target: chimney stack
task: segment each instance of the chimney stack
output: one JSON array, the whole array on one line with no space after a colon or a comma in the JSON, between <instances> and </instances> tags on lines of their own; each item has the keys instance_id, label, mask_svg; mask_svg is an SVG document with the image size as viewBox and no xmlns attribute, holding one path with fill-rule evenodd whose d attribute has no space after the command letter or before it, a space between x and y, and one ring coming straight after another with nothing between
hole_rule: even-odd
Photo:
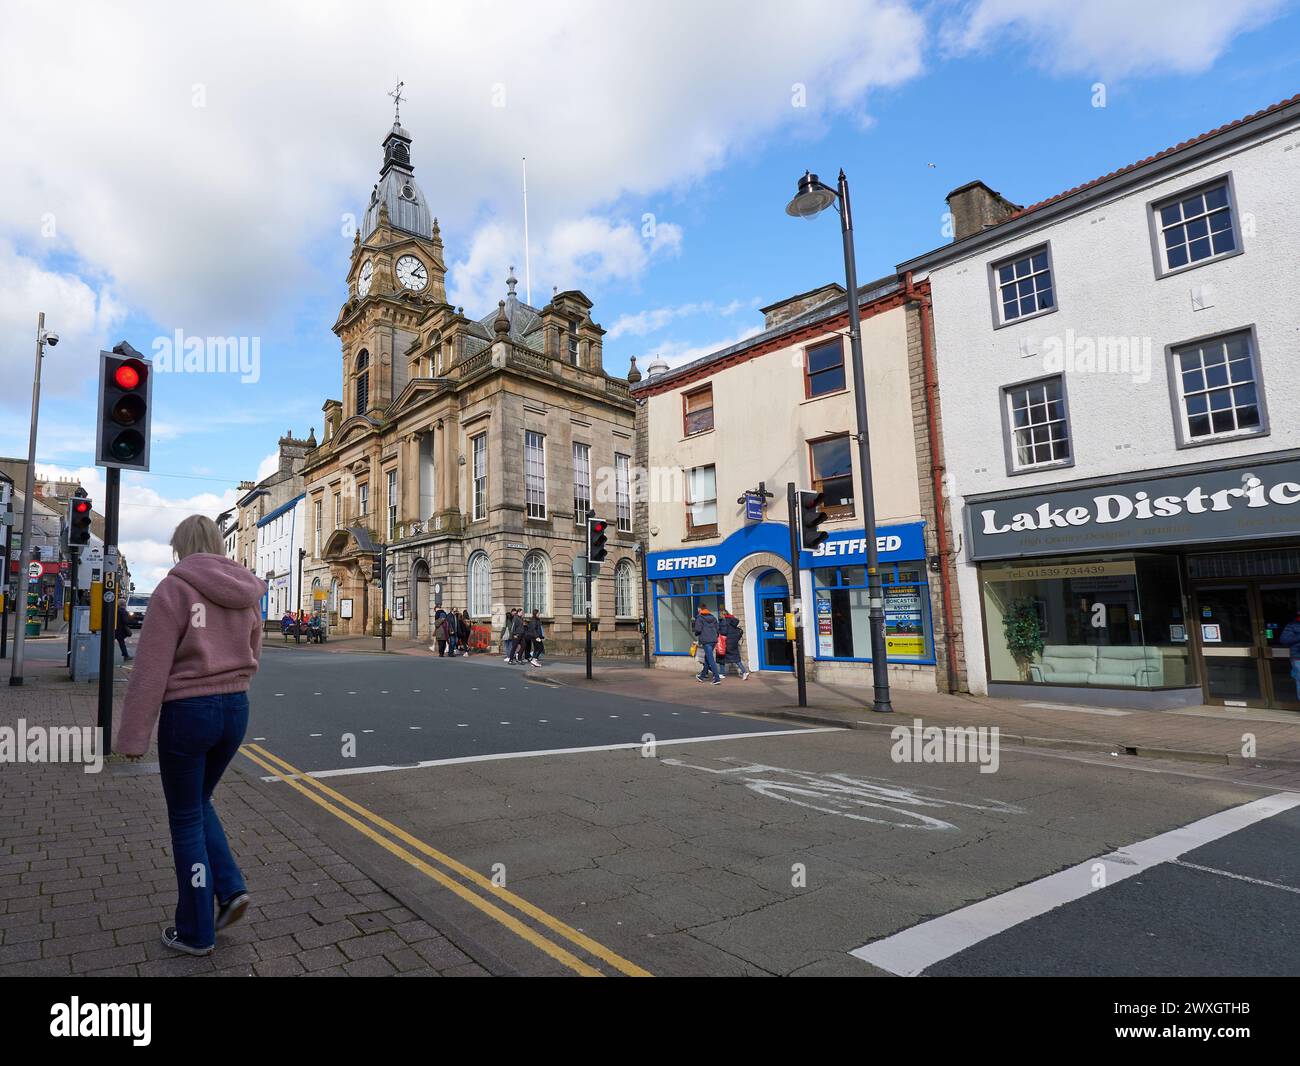
<instances>
[{"instance_id":1,"label":"chimney stack","mask_svg":"<svg viewBox=\"0 0 1300 1066\"><path fill-rule=\"evenodd\" d=\"M952 220L954 241L958 241L1004 221L1021 208L987 186L982 181L976 180L950 192L946 198Z\"/></svg>"}]
</instances>

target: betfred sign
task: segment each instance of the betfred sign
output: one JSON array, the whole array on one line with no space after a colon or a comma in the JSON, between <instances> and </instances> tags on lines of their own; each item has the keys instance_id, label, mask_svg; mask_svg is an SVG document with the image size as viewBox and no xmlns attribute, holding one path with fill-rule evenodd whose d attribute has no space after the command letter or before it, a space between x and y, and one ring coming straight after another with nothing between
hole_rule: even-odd
<instances>
[{"instance_id":1,"label":"betfred sign","mask_svg":"<svg viewBox=\"0 0 1300 1066\"><path fill-rule=\"evenodd\" d=\"M1300 534L1300 460L1290 459L1173 476L1127 480L1099 487L1028 493L968 502L965 508L970 558L977 560L1072 552L1215 543Z\"/></svg>"}]
</instances>

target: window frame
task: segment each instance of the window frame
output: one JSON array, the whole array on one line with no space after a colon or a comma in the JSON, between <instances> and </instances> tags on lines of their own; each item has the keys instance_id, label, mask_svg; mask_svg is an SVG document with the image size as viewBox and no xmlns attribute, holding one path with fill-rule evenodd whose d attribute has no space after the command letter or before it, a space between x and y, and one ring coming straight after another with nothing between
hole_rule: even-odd
<instances>
[{"instance_id":1,"label":"window frame","mask_svg":"<svg viewBox=\"0 0 1300 1066\"><path fill-rule=\"evenodd\" d=\"M614 588L615 618L620 621L639 618L636 585L636 568L631 559L622 558L614 566ZM619 611L621 599L624 607L630 606L630 610ZM626 590L620 587L626 582Z\"/></svg>"},{"instance_id":2,"label":"window frame","mask_svg":"<svg viewBox=\"0 0 1300 1066\"><path fill-rule=\"evenodd\" d=\"M524 463L524 499L526 521L546 521L548 517L547 494L547 436L543 431L525 429L524 434L523 459ZM529 469L530 439L534 437L540 441L540 461L541 475L539 514L533 514L534 501L530 499L530 493L537 491L535 487L531 487L529 481L533 474Z\"/></svg>"},{"instance_id":3,"label":"window frame","mask_svg":"<svg viewBox=\"0 0 1300 1066\"><path fill-rule=\"evenodd\" d=\"M357 485L358 517L369 517L368 507L369 503L369 487L368 482L364 482Z\"/></svg>"},{"instance_id":4,"label":"window frame","mask_svg":"<svg viewBox=\"0 0 1300 1066\"><path fill-rule=\"evenodd\" d=\"M314 507L314 524L315 528L314 537L314 559L320 559L322 524L323 498L318 498L313 501Z\"/></svg>"},{"instance_id":5,"label":"window frame","mask_svg":"<svg viewBox=\"0 0 1300 1066\"><path fill-rule=\"evenodd\" d=\"M825 339L805 345L802 350L802 361L804 392L805 399L819 399L844 393L849 391L850 379L848 360L845 355L845 337L836 333L834 340ZM812 381L813 375L810 368L810 353L815 349L828 347L837 340L839 344L840 354L840 366L843 373L844 383L839 389L813 394L812 389ZM824 374L829 372L824 370L817 373Z\"/></svg>"},{"instance_id":6,"label":"window frame","mask_svg":"<svg viewBox=\"0 0 1300 1066\"><path fill-rule=\"evenodd\" d=\"M574 555L571 565L571 618L586 618L585 588L586 568L586 557L584 552ZM599 600L598 589L598 576L593 574L591 581L591 617L597 618ZM583 569L579 568L580 561Z\"/></svg>"},{"instance_id":7,"label":"window frame","mask_svg":"<svg viewBox=\"0 0 1300 1066\"><path fill-rule=\"evenodd\" d=\"M592 507L591 444L573 440L572 445L573 454L574 512L574 525L585 526L587 519L587 512ZM579 460L580 448L584 454L585 475L583 483L585 488L585 497L579 495L579 477L580 465Z\"/></svg>"},{"instance_id":8,"label":"window frame","mask_svg":"<svg viewBox=\"0 0 1300 1066\"><path fill-rule=\"evenodd\" d=\"M354 373L354 413L358 415L365 415L369 408L369 375L370 357L367 349L362 348L357 355ZM364 407L362 403L363 393L365 401Z\"/></svg>"},{"instance_id":9,"label":"window frame","mask_svg":"<svg viewBox=\"0 0 1300 1066\"><path fill-rule=\"evenodd\" d=\"M616 518L615 527L618 532L628 533L632 532L632 514L630 488L630 472L631 456L623 453L615 453L615 500Z\"/></svg>"},{"instance_id":10,"label":"window frame","mask_svg":"<svg viewBox=\"0 0 1300 1066\"><path fill-rule=\"evenodd\" d=\"M487 455L487 433L483 432L472 436L470 440L471 464L471 521L484 521L487 517L488 470Z\"/></svg>"},{"instance_id":11,"label":"window frame","mask_svg":"<svg viewBox=\"0 0 1300 1066\"><path fill-rule=\"evenodd\" d=\"M1015 476L1050 470L1066 469L1075 466L1076 457L1067 381L1064 372L1037 376L999 387L998 397L1007 476ZM1018 466L1016 462L1016 452L1009 406L1009 395L1013 390L1026 389L1033 385L1052 380L1059 380L1069 449L1069 458L1027 466Z\"/></svg>"},{"instance_id":12,"label":"window frame","mask_svg":"<svg viewBox=\"0 0 1300 1066\"><path fill-rule=\"evenodd\" d=\"M387 541L390 543L394 541L397 532L399 500L398 496L400 491L396 466L385 472L385 477L387 532Z\"/></svg>"},{"instance_id":13,"label":"window frame","mask_svg":"<svg viewBox=\"0 0 1300 1066\"><path fill-rule=\"evenodd\" d=\"M852 445L853 434L847 431L837 433L832 433L806 440L810 478L809 482L814 492L823 492L822 484L827 479L818 477L814 446L843 438L850 442L849 454L850 462L849 478L853 491L853 503L850 508L844 509L842 505L822 505L830 522L849 519L856 517L856 509L858 485L856 480L857 466Z\"/></svg>"},{"instance_id":14,"label":"window frame","mask_svg":"<svg viewBox=\"0 0 1300 1066\"><path fill-rule=\"evenodd\" d=\"M684 438L690 438L706 434L714 431L716 424L716 412L714 404L713 383L710 381L701 386L686 390L681 393L682 409L682 429ZM706 391L709 395L709 403L710 425L705 429L691 431L688 426L688 402L691 398L705 394Z\"/></svg>"},{"instance_id":15,"label":"window frame","mask_svg":"<svg viewBox=\"0 0 1300 1066\"><path fill-rule=\"evenodd\" d=\"M491 563L487 551L479 550L471 553L467 566L467 608L472 618L488 618L492 615L491 576ZM476 589L476 573L480 570L486 573L486 589ZM476 596L481 591L486 597L486 603L476 600ZM476 610L476 608L486 606L487 610Z\"/></svg>"},{"instance_id":16,"label":"window frame","mask_svg":"<svg viewBox=\"0 0 1300 1066\"><path fill-rule=\"evenodd\" d=\"M718 536L717 508L718 504L717 489L717 463L707 463L694 467L686 467L686 495L685 506L686 538L705 538ZM716 518L712 524L696 526L693 522L692 510L696 502L692 498L693 472L698 469L713 469L714 491L713 501Z\"/></svg>"},{"instance_id":17,"label":"window frame","mask_svg":"<svg viewBox=\"0 0 1300 1066\"><path fill-rule=\"evenodd\" d=\"M1149 200L1146 205L1146 209L1153 261L1154 275L1157 280L1181 274L1199 267L1229 259L1244 252L1239 212L1232 171L1228 171L1175 192ZM1163 237L1163 228L1159 215L1160 209L1194 194L1202 193L1221 184L1225 185L1235 247L1233 250L1184 264L1178 267L1169 267Z\"/></svg>"},{"instance_id":18,"label":"window frame","mask_svg":"<svg viewBox=\"0 0 1300 1066\"><path fill-rule=\"evenodd\" d=\"M530 616L536 609L540 617L551 617L550 609L551 587L551 565L549 557L542 549L533 549L525 554L522 564L523 581L521 594L522 606L526 616ZM529 599L529 564L535 561L540 564L541 596L541 605L537 606L537 601Z\"/></svg>"},{"instance_id":19,"label":"window frame","mask_svg":"<svg viewBox=\"0 0 1300 1066\"><path fill-rule=\"evenodd\" d=\"M1269 436L1271 432L1262 363L1255 323L1240 328L1214 332L1188 340L1172 343L1166 346L1165 353L1176 448L1180 450L1246 439L1252 439ZM1201 347L1212 341L1225 341L1240 336L1246 337L1250 350L1257 407L1259 411L1259 426L1251 430L1217 434L1195 438L1191 437L1180 369L1178 365L1180 355L1187 350Z\"/></svg>"},{"instance_id":20,"label":"window frame","mask_svg":"<svg viewBox=\"0 0 1300 1066\"><path fill-rule=\"evenodd\" d=\"M1048 239L1028 246L1016 252L1002 256L988 263L987 272L992 317L995 330L1013 326L1054 313L1060 309L1060 294L1051 241ZM998 273L999 269L1011 262L1034 255L1043 250L1047 257L1047 272L1053 294L1053 305L1010 319L1005 318Z\"/></svg>"}]
</instances>

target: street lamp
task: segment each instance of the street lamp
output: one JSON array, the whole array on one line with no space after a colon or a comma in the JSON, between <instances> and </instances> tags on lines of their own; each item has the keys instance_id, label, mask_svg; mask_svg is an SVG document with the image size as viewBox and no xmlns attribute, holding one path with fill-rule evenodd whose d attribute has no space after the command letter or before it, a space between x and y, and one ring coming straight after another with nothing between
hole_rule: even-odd
<instances>
[{"instance_id":1,"label":"street lamp","mask_svg":"<svg viewBox=\"0 0 1300 1066\"><path fill-rule=\"evenodd\" d=\"M24 510L20 545L18 587L24 591L21 600L25 610L28 582L27 569L31 544L31 534L35 488L35 468L41 370L45 345L56 346L59 342L59 334L45 329L45 314L41 311L38 316L35 368L32 391L32 402L28 457L26 470ZM23 686L26 627L24 613L22 622L15 603L15 640L9 685Z\"/></svg>"},{"instance_id":2,"label":"street lamp","mask_svg":"<svg viewBox=\"0 0 1300 1066\"><path fill-rule=\"evenodd\" d=\"M840 213L846 281L849 331L853 369L858 451L864 498L863 504L867 562L871 652L874 686L873 711L892 714L884 629L884 601L879 571L872 469L870 455L866 390L859 317L858 292L849 190L846 176L842 168L838 177L838 189L832 189L807 170L799 180L796 194L787 205L786 212L793 217L810 219L834 204Z\"/></svg>"}]
</instances>

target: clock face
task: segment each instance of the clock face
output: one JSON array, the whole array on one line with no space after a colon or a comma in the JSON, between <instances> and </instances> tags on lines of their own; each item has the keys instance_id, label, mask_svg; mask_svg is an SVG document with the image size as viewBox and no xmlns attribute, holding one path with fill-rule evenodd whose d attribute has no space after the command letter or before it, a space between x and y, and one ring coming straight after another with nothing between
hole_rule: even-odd
<instances>
[{"instance_id":1,"label":"clock face","mask_svg":"<svg viewBox=\"0 0 1300 1066\"><path fill-rule=\"evenodd\" d=\"M396 267L396 275L399 282L403 287L411 291L419 291L424 289L428 282L428 275L425 266L415 255L404 255L397 260Z\"/></svg>"},{"instance_id":2,"label":"clock face","mask_svg":"<svg viewBox=\"0 0 1300 1066\"><path fill-rule=\"evenodd\" d=\"M357 292L359 297L365 297L368 293L371 286L373 274L373 263L368 259L362 266L358 275L357 286Z\"/></svg>"}]
</instances>

